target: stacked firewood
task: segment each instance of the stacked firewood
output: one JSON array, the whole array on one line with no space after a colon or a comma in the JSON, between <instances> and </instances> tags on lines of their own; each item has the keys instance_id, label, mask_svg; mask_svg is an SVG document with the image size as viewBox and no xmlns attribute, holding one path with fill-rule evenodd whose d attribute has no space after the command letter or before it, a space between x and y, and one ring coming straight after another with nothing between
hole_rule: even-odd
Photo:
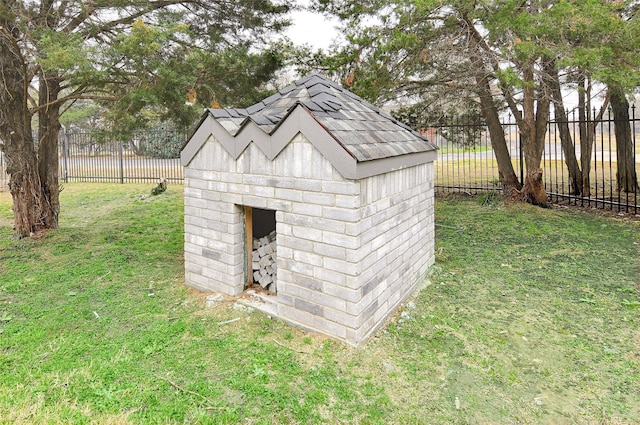
<instances>
[{"instance_id":1,"label":"stacked firewood","mask_svg":"<svg viewBox=\"0 0 640 425\"><path fill-rule=\"evenodd\" d=\"M276 249L276 234L274 230L267 236L257 239L253 239L252 265L254 282L259 284L262 288L267 289L271 292L276 293L277 258Z\"/></svg>"}]
</instances>

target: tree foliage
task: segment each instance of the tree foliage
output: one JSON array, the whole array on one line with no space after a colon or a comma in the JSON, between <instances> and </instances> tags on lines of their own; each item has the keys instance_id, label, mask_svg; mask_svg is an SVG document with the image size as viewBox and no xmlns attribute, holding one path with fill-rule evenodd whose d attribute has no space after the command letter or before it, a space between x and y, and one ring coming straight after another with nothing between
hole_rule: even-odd
<instances>
[{"instance_id":1,"label":"tree foliage","mask_svg":"<svg viewBox=\"0 0 640 425\"><path fill-rule=\"evenodd\" d=\"M278 47L268 45L269 36L287 26L285 14L291 7L290 1L255 0L223 1L192 0L185 2L170 0L45 0L38 2L23 0L5 0L0 5L0 145L5 153L10 180L9 187L13 197L16 232L21 236L57 226L59 208L58 197L57 142L61 116L74 102L93 101L101 104L114 128L125 134L152 122L170 119L181 126L189 125L200 112L193 105L242 106L261 98L267 82L282 64L282 56Z\"/></svg>"},{"instance_id":2,"label":"tree foliage","mask_svg":"<svg viewBox=\"0 0 640 425\"><path fill-rule=\"evenodd\" d=\"M407 104L422 110L446 109L463 102L477 103L487 124L504 187L531 202L545 204L546 198L542 185L540 168L550 108L563 109L562 88L575 87L586 99L580 108L590 110L591 89L596 81L628 92L640 82L640 23L636 17L633 0L608 1L592 0L391 0L316 0L315 5L318 10L336 15L343 20L348 45L321 63L354 90L373 102ZM507 108L515 118L521 137L525 162L531 176L521 183L514 173L498 116L503 108ZM595 131L591 128L584 131L583 151L587 152L591 145L588 134Z\"/></svg>"}]
</instances>

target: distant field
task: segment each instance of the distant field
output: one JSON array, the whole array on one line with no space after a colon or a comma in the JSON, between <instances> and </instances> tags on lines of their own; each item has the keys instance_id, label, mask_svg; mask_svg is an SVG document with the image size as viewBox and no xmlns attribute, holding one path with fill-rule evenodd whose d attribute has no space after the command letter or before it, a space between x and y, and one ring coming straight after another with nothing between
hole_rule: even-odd
<instances>
[{"instance_id":1,"label":"distant field","mask_svg":"<svg viewBox=\"0 0 640 425\"><path fill-rule=\"evenodd\" d=\"M474 193L501 188L497 162L492 156L479 156L453 157L446 155L439 156L435 164L435 186L440 191L465 191ZM616 180L617 162L596 160L592 162L591 181L591 190L592 198L611 200L632 205L640 203L640 193L635 193L618 192ZM559 194L570 194L570 189L569 175L563 160L553 159L545 159L542 164L547 192ZM515 159L512 163L515 171L519 177L520 162ZM640 157L635 168L640 177Z\"/></svg>"}]
</instances>

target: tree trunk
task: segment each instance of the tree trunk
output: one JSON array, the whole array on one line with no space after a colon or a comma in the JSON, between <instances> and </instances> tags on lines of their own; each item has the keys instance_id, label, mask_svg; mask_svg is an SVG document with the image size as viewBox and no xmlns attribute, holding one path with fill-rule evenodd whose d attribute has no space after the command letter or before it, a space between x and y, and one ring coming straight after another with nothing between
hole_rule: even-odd
<instances>
[{"instance_id":1,"label":"tree trunk","mask_svg":"<svg viewBox=\"0 0 640 425\"><path fill-rule=\"evenodd\" d=\"M46 227L47 206L43 204L44 198L40 177L38 171L37 158L31 132L30 121L17 126L13 125L8 138L4 138L5 146L6 171L9 175L9 188L13 201L14 223L14 230L19 237L31 236ZM14 123L20 123L20 113L7 116Z\"/></svg>"},{"instance_id":2,"label":"tree trunk","mask_svg":"<svg viewBox=\"0 0 640 425\"><path fill-rule=\"evenodd\" d=\"M555 110L556 118L556 124L559 132L561 144L565 159L565 163L569 174L570 194L575 195L581 195L583 192L583 175L578 162L576 154L575 146L572 139L568 123L568 117L561 103Z\"/></svg>"},{"instance_id":3,"label":"tree trunk","mask_svg":"<svg viewBox=\"0 0 640 425\"><path fill-rule=\"evenodd\" d=\"M515 197L519 192L522 187L522 185L515 173L506 141L503 128L499 118L499 113L494 101L489 79L491 74L485 71L486 64L482 45L482 38L467 15L463 12L463 26L470 29L469 38L470 45L472 46L471 57L477 66L475 70L476 92L480 100L481 112L486 122L489 131L492 148L497 161L500 180L501 180L504 194L510 196Z\"/></svg>"},{"instance_id":4,"label":"tree trunk","mask_svg":"<svg viewBox=\"0 0 640 425\"><path fill-rule=\"evenodd\" d=\"M617 172L616 176L617 186L617 191L622 192L633 193L638 191L638 183L636 170L634 146L631 131L629 112L629 103L625 95L619 90L612 88L611 93L611 103L614 119L614 123L616 142L617 164Z\"/></svg>"},{"instance_id":5,"label":"tree trunk","mask_svg":"<svg viewBox=\"0 0 640 425\"><path fill-rule=\"evenodd\" d=\"M40 79L46 81L46 84L40 84L39 93L39 100L42 107L39 112L39 123L38 164L38 174L40 178L43 211L41 216L43 228L49 229L58 228L59 204L59 191L58 170L59 166L58 155L58 139L61 126L59 120L59 105L53 102L57 100L60 90L60 82L56 75L42 75Z\"/></svg>"},{"instance_id":6,"label":"tree trunk","mask_svg":"<svg viewBox=\"0 0 640 425\"><path fill-rule=\"evenodd\" d=\"M521 195L522 200L531 204L543 207L549 207L548 197L544 186L543 177L543 170L540 168L528 168L524 186Z\"/></svg>"},{"instance_id":7,"label":"tree trunk","mask_svg":"<svg viewBox=\"0 0 640 425\"><path fill-rule=\"evenodd\" d=\"M590 183L591 157L594 138L592 132L590 131L591 127L589 120L591 112L588 104L586 100L588 90L584 76L579 77L578 101L580 146L580 160L582 172L582 185L584 197L589 197L591 188Z\"/></svg>"},{"instance_id":8,"label":"tree trunk","mask_svg":"<svg viewBox=\"0 0 640 425\"><path fill-rule=\"evenodd\" d=\"M0 14L0 51L0 62L2 69L2 78L0 82L0 136L4 144L3 149L6 161L6 171L9 176L9 189L13 199L14 229L19 237L31 236L41 230L57 227L58 208L57 169L57 155L52 155L52 150L58 147L44 139L40 147L43 155L40 162L34 143L31 122L32 116L27 107L29 80L29 70L23 60L18 42L20 35L10 16ZM48 109L49 117L41 116L43 126L50 127L49 138L53 137L54 133L57 141L56 123L58 110ZM57 94L52 92L37 100L43 104ZM54 168L42 162L51 162L54 157L56 163ZM46 120L56 115L54 123L47 123ZM40 80L40 86L46 86L48 81Z\"/></svg>"},{"instance_id":9,"label":"tree trunk","mask_svg":"<svg viewBox=\"0 0 640 425\"><path fill-rule=\"evenodd\" d=\"M9 188L13 201L14 223L14 230L19 237L31 236L42 230L56 228L59 208L58 201L57 170L57 156L42 158L46 161L56 159L55 171L43 165L36 153L33 139L30 133L30 122L22 126L15 126L9 138L5 140L5 148L6 170L9 175ZM41 167L48 173L43 176L40 172ZM46 180L54 178L53 182ZM41 143L40 148L45 148Z\"/></svg>"},{"instance_id":10,"label":"tree trunk","mask_svg":"<svg viewBox=\"0 0 640 425\"><path fill-rule=\"evenodd\" d=\"M42 193L40 182L35 163L34 158L27 158L28 154L23 151L12 155L6 151L7 167L7 171L10 176L9 187L13 200L14 222L14 230L19 237L33 236L37 232L45 227L43 217L45 216L42 201L44 197Z\"/></svg>"},{"instance_id":11,"label":"tree trunk","mask_svg":"<svg viewBox=\"0 0 640 425\"><path fill-rule=\"evenodd\" d=\"M513 196L519 192L522 187L514 171L503 130L499 117L498 111L493 101L489 84L488 75L477 73L475 78L477 85L477 91L480 101L482 113L487 123L490 136L491 143L498 165L499 176L503 187L503 191L506 195Z\"/></svg>"},{"instance_id":12,"label":"tree trunk","mask_svg":"<svg viewBox=\"0 0 640 425\"><path fill-rule=\"evenodd\" d=\"M543 180L543 171L540 166L542 161L550 103L550 99L547 93L538 93L536 110L536 99L534 87L533 63L523 70L525 87L523 91L523 116L519 123L522 140L522 144L527 172L522 193L522 199L527 202L544 207L549 206ZM542 84L540 90L546 90Z\"/></svg>"},{"instance_id":13,"label":"tree trunk","mask_svg":"<svg viewBox=\"0 0 640 425\"><path fill-rule=\"evenodd\" d=\"M557 128L560 136L561 145L569 175L570 193L574 195L581 195L583 186L582 173L577 158L575 149L568 123L568 117L565 111L561 92L558 74L554 66L550 71L550 85L553 101Z\"/></svg>"}]
</instances>

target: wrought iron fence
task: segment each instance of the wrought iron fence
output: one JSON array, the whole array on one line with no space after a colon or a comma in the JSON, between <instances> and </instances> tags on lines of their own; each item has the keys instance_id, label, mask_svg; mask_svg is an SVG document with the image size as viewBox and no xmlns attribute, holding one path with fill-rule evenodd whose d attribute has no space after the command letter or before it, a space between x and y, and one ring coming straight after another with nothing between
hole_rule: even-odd
<instances>
[{"instance_id":1,"label":"wrought iron fence","mask_svg":"<svg viewBox=\"0 0 640 425\"><path fill-rule=\"evenodd\" d=\"M6 171L6 163L4 153L1 149L0 152L0 190L1 190L8 187L8 177Z\"/></svg>"},{"instance_id":2,"label":"wrought iron fence","mask_svg":"<svg viewBox=\"0 0 640 425\"><path fill-rule=\"evenodd\" d=\"M188 137L188 133L169 130L136 132L130 140L121 141L108 134L63 132L59 145L59 171L61 181L89 181L122 183L152 181L163 178L175 183L183 182L183 169L179 161L180 149ZM632 191L619 191L616 182L617 162L617 149L613 118L610 111L597 124L590 164L591 185L589 196L572 194L566 162L555 120L549 120L542 164L546 189L553 202L567 202L575 205L624 211L636 214L640 214L640 195L637 184ZM429 137L440 146L435 168L435 187L437 192L457 192L478 193L502 190L497 164L486 127L476 122L469 123L462 119L429 128ZM514 167L522 181L526 172L517 124L508 116L502 124ZM640 118L636 118L635 105L631 110L632 141L636 174L640 176ZM580 121L574 115L569 118L568 123L574 142L579 140ZM5 159L0 151L0 189L6 188L8 180L5 171ZM576 155L580 158L580 145L576 142Z\"/></svg>"},{"instance_id":3,"label":"wrought iron fence","mask_svg":"<svg viewBox=\"0 0 640 425\"><path fill-rule=\"evenodd\" d=\"M115 182L120 183L149 181L164 178L171 182L181 183L183 179L183 170L179 160L180 150L188 137L187 133L172 130L136 131L129 140L118 140L110 134L102 133L62 133L59 156L59 167L60 179L65 182L76 181Z\"/></svg>"},{"instance_id":4,"label":"wrought iron fence","mask_svg":"<svg viewBox=\"0 0 640 425\"><path fill-rule=\"evenodd\" d=\"M179 161L180 151L188 137L188 133L172 130L135 131L127 141L118 140L112 134L101 132L61 132L59 144L59 177L61 182L113 182L120 183L154 181L164 177L168 182L183 183L183 169ZM0 150L0 189L7 189L8 179L4 154Z\"/></svg>"},{"instance_id":5,"label":"wrought iron fence","mask_svg":"<svg viewBox=\"0 0 640 425\"><path fill-rule=\"evenodd\" d=\"M635 214L640 214L640 193L637 182L631 190L619 190L616 175L618 171L618 154L612 112L608 111L600 121L589 118L587 123L596 126L590 159L590 186L587 194L575 194L570 181L565 154L562 148L557 120L551 119L548 124L542 163L545 187L551 201L557 203L563 202L588 207L608 209ZM486 126L459 119L429 129L430 136L440 148L435 167L435 187L437 192L455 192L478 193L502 190L497 164ZM514 168L522 181L527 173L517 124L508 116L502 124ZM632 161L636 176L640 175L640 118L636 118L634 105L629 113L632 139ZM580 160L580 120L572 112L567 121L575 148L576 157Z\"/></svg>"}]
</instances>

